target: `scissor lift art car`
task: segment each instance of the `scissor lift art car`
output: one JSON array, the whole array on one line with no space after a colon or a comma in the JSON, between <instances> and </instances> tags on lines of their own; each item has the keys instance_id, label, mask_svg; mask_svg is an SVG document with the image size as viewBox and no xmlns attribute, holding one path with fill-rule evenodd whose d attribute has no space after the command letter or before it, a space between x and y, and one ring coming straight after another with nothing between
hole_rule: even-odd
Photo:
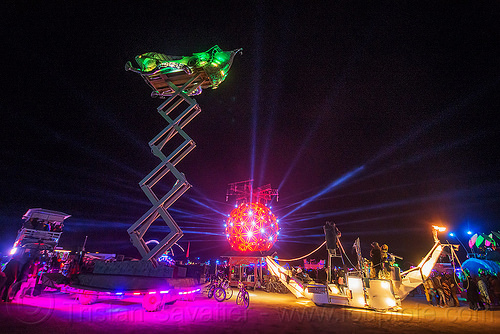
<instances>
[{"instance_id":1,"label":"scissor lift art car","mask_svg":"<svg viewBox=\"0 0 500 334\"><path fill-rule=\"evenodd\" d=\"M199 114L201 110L198 104L191 96L200 94L204 88L217 88L226 77L235 55L242 50L222 51L217 45L205 52L195 53L191 56L172 56L151 52L134 57L139 68L134 68L131 62L126 62L125 69L139 74L153 90L150 96L167 99L156 109L169 124L148 143L153 153L161 161L139 184L153 206L139 218L128 230L132 242L142 256L142 261L100 263L91 274L79 274L79 283L68 286L67 291L79 294L80 303L89 304L95 302L99 295L115 296L134 295L143 297L143 307L149 311L157 311L167 303L199 291L199 283L186 276L185 268L167 267L157 260L169 251L184 234L168 211L175 201L191 187L183 173L175 167L196 145L192 138L184 131L184 127ZM164 221L169 230L168 234L153 247L143 237L154 222L160 219ZM172 186L162 184L162 189L170 189L164 194L159 194L153 188L169 173L175 178ZM172 142L177 146L171 151Z\"/></svg>"},{"instance_id":2,"label":"scissor lift art car","mask_svg":"<svg viewBox=\"0 0 500 334\"><path fill-rule=\"evenodd\" d=\"M141 68L135 69L128 61L126 69L140 74L154 90L151 96L170 97L156 109L169 124L160 133L149 142L153 154L162 161L139 184L141 188L153 205L150 209L129 228L128 232L134 245L139 251L143 259L151 262L156 266L156 259L170 249L182 236L181 230L167 210L175 201L191 187L184 174L175 167L196 145L192 139L183 129L201 110L196 101L189 96L199 94L203 88L217 88L226 77L233 61L234 57L242 49L226 52L221 50L217 45L205 52L195 53L191 56L176 57L155 53L148 53L135 57ZM152 249L148 247L143 237L153 222L161 217L171 232ZM171 189L164 196L158 196L152 189L167 173L172 173L176 180ZM163 153L163 147L178 134L183 140L179 146L170 153ZM186 102L188 106L174 118L171 117L172 112L181 106L182 102Z\"/></svg>"}]
</instances>

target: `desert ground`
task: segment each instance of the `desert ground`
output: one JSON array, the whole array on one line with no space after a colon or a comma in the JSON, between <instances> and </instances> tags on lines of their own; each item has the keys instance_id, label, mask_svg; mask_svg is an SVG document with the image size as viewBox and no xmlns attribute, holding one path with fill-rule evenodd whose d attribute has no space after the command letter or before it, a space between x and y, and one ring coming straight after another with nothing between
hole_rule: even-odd
<instances>
[{"instance_id":1,"label":"desert ground","mask_svg":"<svg viewBox=\"0 0 500 334\"><path fill-rule=\"evenodd\" d=\"M0 303L0 333L94 333L117 332L121 334L142 332L146 333L167 332L196 333L232 333L236 332L255 333L500 333L500 310L471 311L464 301L461 307L440 308L427 305L422 295L407 298L402 303L402 311L381 313L369 310L340 307L319 307L307 299L297 299L291 294L274 294L261 291L250 291L250 305L248 309L236 304L236 294L229 300L220 303L200 293L194 296L194 300L179 300L172 305L167 305L159 312L146 312L142 307L140 297L130 297L118 299L113 297L100 297L94 305L80 305L75 295L58 292L44 292L41 296L18 298L9 303Z\"/></svg>"}]
</instances>

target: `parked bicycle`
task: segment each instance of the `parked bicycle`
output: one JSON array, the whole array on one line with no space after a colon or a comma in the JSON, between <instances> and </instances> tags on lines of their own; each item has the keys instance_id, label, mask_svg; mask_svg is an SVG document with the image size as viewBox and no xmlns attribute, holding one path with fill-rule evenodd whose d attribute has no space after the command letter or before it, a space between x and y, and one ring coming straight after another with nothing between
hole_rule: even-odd
<instances>
[{"instance_id":1,"label":"parked bicycle","mask_svg":"<svg viewBox=\"0 0 500 334\"><path fill-rule=\"evenodd\" d=\"M224 278L221 283L221 286L224 290L226 295L225 299L228 300L233 296L233 291L230 285L230 283L228 279L226 278Z\"/></svg>"},{"instance_id":2,"label":"parked bicycle","mask_svg":"<svg viewBox=\"0 0 500 334\"><path fill-rule=\"evenodd\" d=\"M214 294L214 292L219 283L218 284L219 277L215 275L212 275L210 278L210 282L208 286L207 287L207 294L208 298L212 298Z\"/></svg>"},{"instance_id":3,"label":"parked bicycle","mask_svg":"<svg viewBox=\"0 0 500 334\"><path fill-rule=\"evenodd\" d=\"M287 288L274 276L271 276L269 280L266 285L265 290L267 292L279 293L283 293L283 294L288 292Z\"/></svg>"},{"instance_id":4,"label":"parked bicycle","mask_svg":"<svg viewBox=\"0 0 500 334\"><path fill-rule=\"evenodd\" d=\"M212 276L210 283L207 287L207 294L208 298L212 298L212 295L217 301L221 302L232 297L233 293L232 289L227 278L223 278L218 276Z\"/></svg>"},{"instance_id":5,"label":"parked bicycle","mask_svg":"<svg viewBox=\"0 0 500 334\"><path fill-rule=\"evenodd\" d=\"M246 291L246 287L240 280L238 283L239 292L236 299L236 304L241 305L242 305L246 308L250 307L249 306L250 301L249 298L249 294L247 290Z\"/></svg>"}]
</instances>

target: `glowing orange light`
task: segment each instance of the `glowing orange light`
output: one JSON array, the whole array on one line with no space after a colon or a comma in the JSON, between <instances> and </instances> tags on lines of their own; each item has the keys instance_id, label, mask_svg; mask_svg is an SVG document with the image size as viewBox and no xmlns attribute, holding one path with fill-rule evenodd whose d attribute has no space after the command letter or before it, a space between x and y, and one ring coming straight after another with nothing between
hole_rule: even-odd
<instances>
[{"instance_id":1,"label":"glowing orange light","mask_svg":"<svg viewBox=\"0 0 500 334\"><path fill-rule=\"evenodd\" d=\"M439 232L443 232L446 231L446 227L444 227L433 225L432 227Z\"/></svg>"},{"instance_id":2,"label":"glowing orange light","mask_svg":"<svg viewBox=\"0 0 500 334\"><path fill-rule=\"evenodd\" d=\"M232 249L244 252L251 251L267 251L273 246L277 239L277 235L279 230L276 218L269 208L259 202L254 203L242 203L236 208L232 210L227 220L226 229L226 236Z\"/></svg>"}]
</instances>

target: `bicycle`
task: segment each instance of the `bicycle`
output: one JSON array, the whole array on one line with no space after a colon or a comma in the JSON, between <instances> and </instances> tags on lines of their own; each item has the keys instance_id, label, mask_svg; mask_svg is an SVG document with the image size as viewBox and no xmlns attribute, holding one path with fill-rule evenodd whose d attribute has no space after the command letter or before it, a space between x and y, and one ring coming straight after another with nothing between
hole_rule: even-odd
<instances>
[{"instance_id":1,"label":"bicycle","mask_svg":"<svg viewBox=\"0 0 500 334\"><path fill-rule=\"evenodd\" d=\"M208 298L212 298L212 297L214 294L215 290L219 284L219 282L220 278L218 276L214 275L212 275L210 279L210 283L207 287L207 294Z\"/></svg>"},{"instance_id":2,"label":"bicycle","mask_svg":"<svg viewBox=\"0 0 500 334\"><path fill-rule=\"evenodd\" d=\"M226 278L224 278L221 283L221 287L224 289L226 296L225 295L225 300L230 300L233 295L233 291L230 285L230 283L228 279Z\"/></svg>"},{"instance_id":3,"label":"bicycle","mask_svg":"<svg viewBox=\"0 0 500 334\"><path fill-rule=\"evenodd\" d=\"M274 293L279 293L283 294L288 292L287 289L276 277L272 276L268 282L267 283L265 289L265 291L269 293L269 292Z\"/></svg>"},{"instance_id":4,"label":"bicycle","mask_svg":"<svg viewBox=\"0 0 500 334\"><path fill-rule=\"evenodd\" d=\"M236 304L238 305L242 305L246 308L250 307L249 306L250 301L249 300L249 294L244 284L240 281L238 283L239 292L236 299Z\"/></svg>"},{"instance_id":5,"label":"bicycle","mask_svg":"<svg viewBox=\"0 0 500 334\"><path fill-rule=\"evenodd\" d=\"M212 277L211 281L207 289L207 294L208 298L214 297L219 303L225 300L229 300L232 297L233 293L227 278L221 278L220 276Z\"/></svg>"}]
</instances>

